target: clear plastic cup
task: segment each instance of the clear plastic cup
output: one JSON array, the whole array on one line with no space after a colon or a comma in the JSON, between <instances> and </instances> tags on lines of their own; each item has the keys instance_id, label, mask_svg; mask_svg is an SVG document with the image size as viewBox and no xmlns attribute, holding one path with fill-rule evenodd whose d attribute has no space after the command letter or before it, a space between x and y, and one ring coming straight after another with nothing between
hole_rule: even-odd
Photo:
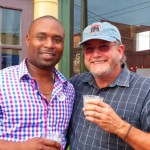
<instances>
[{"instance_id":1,"label":"clear plastic cup","mask_svg":"<svg viewBox=\"0 0 150 150\"><path fill-rule=\"evenodd\" d=\"M83 95L83 103L85 108L86 102L88 102L88 100L99 101L103 101L105 99L103 97L95 95Z\"/></svg>"},{"instance_id":2,"label":"clear plastic cup","mask_svg":"<svg viewBox=\"0 0 150 150\"><path fill-rule=\"evenodd\" d=\"M61 146L62 143L62 140L63 138L61 133L57 132L53 132L49 130L47 130L43 135L43 137L48 139L51 140L58 142Z\"/></svg>"}]
</instances>

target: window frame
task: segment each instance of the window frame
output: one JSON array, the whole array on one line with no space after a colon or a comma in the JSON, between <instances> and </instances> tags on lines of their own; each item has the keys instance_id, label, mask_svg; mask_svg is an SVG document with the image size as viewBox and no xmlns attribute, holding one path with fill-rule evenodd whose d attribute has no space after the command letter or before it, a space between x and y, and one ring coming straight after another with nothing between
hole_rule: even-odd
<instances>
[{"instance_id":1,"label":"window frame","mask_svg":"<svg viewBox=\"0 0 150 150\"><path fill-rule=\"evenodd\" d=\"M21 30L20 33L20 45L8 45L0 43L0 69L3 69L1 68L2 66L2 60L1 55L2 49L13 49L11 50L15 49L19 50L19 63L25 58L27 53L26 49L27 49L25 38L26 38L26 35L28 31L29 26L33 19L33 13L34 15L33 9L34 11L33 6L34 6L33 4L33 0L24 0L26 1L15 0L11 1L13 0L1 0L0 3L0 8L3 8L17 10L21 11L20 29ZM2 16L1 10L0 13L0 20ZM1 23L0 25L0 32L1 30Z\"/></svg>"}]
</instances>

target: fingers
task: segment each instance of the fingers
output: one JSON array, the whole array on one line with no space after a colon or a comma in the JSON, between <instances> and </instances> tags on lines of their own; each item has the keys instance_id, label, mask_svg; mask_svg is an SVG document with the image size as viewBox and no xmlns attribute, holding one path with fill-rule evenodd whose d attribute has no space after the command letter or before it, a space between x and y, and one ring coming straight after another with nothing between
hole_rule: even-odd
<instances>
[{"instance_id":1,"label":"fingers","mask_svg":"<svg viewBox=\"0 0 150 150\"><path fill-rule=\"evenodd\" d=\"M98 102L90 101L90 99L84 107L83 106L83 111L95 111L101 113L108 113L109 111L107 110L112 110L112 109L109 105L105 103L100 101Z\"/></svg>"},{"instance_id":2,"label":"fingers","mask_svg":"<svg viewBox=\"0 0 150 150\"><path fill-rule=\"evenodd\" d=\"M112 120L111 116L113 115L113 111L111 107L107 105L104 106L106 107L102 107L100 106L95 104L95 103L93 104L89 102L83 109L86 119L92 122L99 124L100 122L104 122L107 123L108 121L112 121ZM102 103L100 102L96 103L98 104Z\"/></svg>"},{"instance_id":3,"label":"fingers","mask_svg":"<svg viewBox=\"0 0 150 150\"><path fill-rule=\"evenodd\" d=\"M100 119L100 116L101 114L95 111L90 111L86 110L88 111L84 111L85 116L88 117L89 116L95 118Z\"/></svg>"},{"instance_id":4,"label":"fingers","mask_svg":"<svg viewBox=\"0 0 150 150\"><path fill-rule=\"evenodd\" d=\"M109 125L112 121L112 118L111 117L104 114L92 111L87 111L83 114L85 114L86 120L93 122L97 124L102 123L109 123Z\"/></svg>"},{"instance_id":5,"label":"fingers","mask_svg":"<svg viewBox=\"0 0 150 150\"><path fill-rule=\"evenodd\" d=\"M30 140L27 141L31 143L29 144L33 146L31 147L34 147L34 149L39 148L37 149L41 150L39 149L44 150L60 150L61 148L61 146L58 142L44 138L34 138ZM33 148L27 148L29 149L33 149Z\"/></svg>"},{"instance_id":6,"label":"fingers","mask_svg":"<svg viewBox=\"0 0 150 150\"><path fill-rule=\"evenodd\" d=\"M85 116L87 120L97 124L98 126L106 131L113 133L117 131L116 130L122 126L123 122L123 121L109 105L104 105L103 104L103 102L100 102L92 104L91 102L87 104L83 109ZM102 107L101 107L102 105L104 106Z\"/></svg>"},{"instance_id":7,"label":"fingers","mask_svg":"<svg viewBox=\"0 0 150 150\"><path fill-rule=\"evenodd\" d=\"M83 109L84 113L88 112L88 111L90 112L95 111L92 113L96 112L95 113L107 113L105 114L109 113L108 110L108 108L101 107L97 105L93 104L90 104L86 105ZM97 114L93 114L95 115Z\"/></svg>"},{"instance_id":8,"label":"fingers","mask_svg":"<svg viewBox=\"0 0 150 150\"><path fill-rule=\"evenodd\" d=\"M49 146L43 145L45 146L41 146L41 147L42 148L38 147L39 150L60 150L62 148L52 147L54 146Z\"/></svg>"},{"instance_id":9,"label":"fingers","mask_svg":"<svg viewBox=\"0 0 150 150\"><path fill-rule=\"evenodd\" d=\"M59 143L55 141L46 139L45 141L45 145L50 146L48 147L53 147L57 149L60 149L61 147L60 143Z\"/></svg>"},{"instance_id":10,"label":"fingers","mask_svg":"<svg viewBox=\"0 0 150 150\"><path fill-rule=\"evenodd\" d=\"M43 150L61 150L61 148L52 147L48 147L48 145L46 149Z\"/></svg>"},{"instance_id":11,"label":"fingers","mask_svg":"<svg viewBox=\"0 0 150 150\"><path fill-rule=\"evenodd\" d=\"M89 104L93 104L99 106L103 108L110 106L102 101L97 101L89 100L85 103Z\"/></svg>"}]
</instances>

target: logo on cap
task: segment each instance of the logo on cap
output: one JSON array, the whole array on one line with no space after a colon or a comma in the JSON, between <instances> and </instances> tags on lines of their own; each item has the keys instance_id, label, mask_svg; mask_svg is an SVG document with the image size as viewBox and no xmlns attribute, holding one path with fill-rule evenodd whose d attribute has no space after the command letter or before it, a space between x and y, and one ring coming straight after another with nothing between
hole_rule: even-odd
<instances>
[{"instance_id":1,"label":"logo on cap","mask_svg":"<svg viewBox=\"0 0 150 150\"><path fill-rule=\"evenodd\" d=\"M100 25L96 24L95 24L91 26L91 32L90 33L100 32Z\"/></svg>"}]
</instances>

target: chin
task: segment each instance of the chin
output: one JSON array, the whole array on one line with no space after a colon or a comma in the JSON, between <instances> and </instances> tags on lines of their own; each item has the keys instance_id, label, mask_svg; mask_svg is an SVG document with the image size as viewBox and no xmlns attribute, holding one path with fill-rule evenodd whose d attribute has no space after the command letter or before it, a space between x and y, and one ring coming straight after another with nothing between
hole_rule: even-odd
<instances>
[{"instance_id":1,"label":"chin","mask_svg":"<svg viewBox=\"0 0 150 150\"><path fill-rule=\"evenodd\" d=\"M102 69L104 68L99 69L101 68L93 68L90 70L93 75L96 76L103 76L108 74L109 73L109 69L106 68Z\"/></svg>"}]
</instances>

